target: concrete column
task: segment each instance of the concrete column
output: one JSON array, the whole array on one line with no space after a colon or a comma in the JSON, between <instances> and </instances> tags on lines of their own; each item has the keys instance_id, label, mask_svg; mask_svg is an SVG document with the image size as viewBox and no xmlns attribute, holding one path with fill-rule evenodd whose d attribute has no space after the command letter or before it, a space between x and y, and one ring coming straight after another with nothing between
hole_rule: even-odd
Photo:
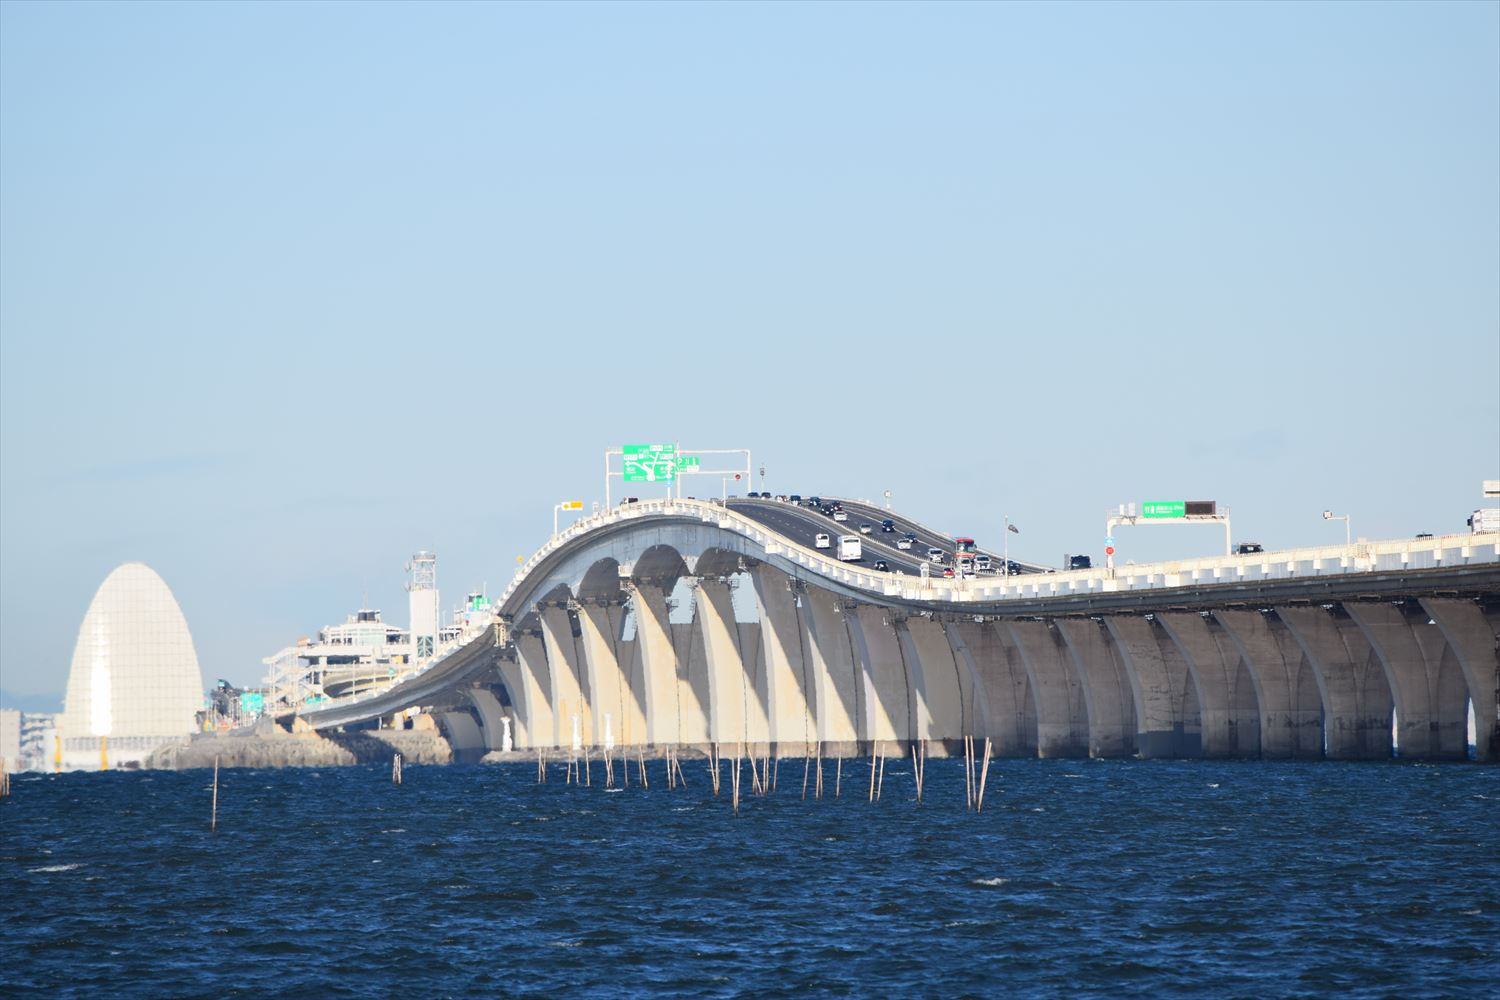
<instances>
[{"instance_id":1,"label":"concrete column","mask_svg":"<svg viewBox=\"0 0 1500 1000\"><path fill-rule=\"evenodd\" d=\"M581 658L572 631L572 619L566 609L550 605L539 611L552 688L551 700L559 719L559 745L571 749L575 717L578 731L585 745L592 745L592 716L584 680Z\"/></svg>"},{"instance_id":2,"label":"concrete column","mask_svg":"<svg viewBox=\"0 0 1500 1000\"><path fill-rule=\"evenodd\" d=\"M1430 616L1418 606L1383 603L1347 602L1343 608L1358 625L1384 669L1396 703L1398 753L1405 758L1463 759L1466 755L1468 698L1466 681L1456 659L1443 659L1447 643L1440 628L1427 624ZM1410 618L1403 611L1409 606L1414 613Z\"/></svg>"},{"instance_id":3,"label":"concrete column","mask_svg":"<svg viewBox=\"0 0 1500 1000\"><path fill-rule=\"evenodd\" d=\"M526 714L527 746L534 748L549 748L562 746L562 731L551 700L552 686L544 642L539 631L512 633L517 655L519 684L526 694L523 700Z\"/></svg>"},{"instance_id":4,"label":"concrete column","mask_svg":"<svg viewBox=\"0 0 1500 1000\"><path fill-rule=\"evenodd\" d=\"M734 615L731 590L726 582L704 578L699 585L696 609L707 663L707 671L710 739L721 744L721 752L732 753L733 746L749 744L753 727L764 733L766 726L763 712L758 711L748 680ZM751 715L758 716L752 725Z\"/></svg>"},{"instance_id":5,"label":"concrete column","mask_svg":"<svg viewBox=\"0 0 1500 1000\"><path fill-rule=\"evenodd\" d=\"M1105 623L1113 641L1116 654L1125 668L1131 684L1137 727L1136 743L1138 755L1144 758L1198 756L1202 751L1201 735L1188 698L1189 676L1186 664L1174 648L1171 657L1166 656L1150 622L1139 616L1114 615L1105 617Z\"/></svg>"},{"instance_id":6,"label":"concrete column","mask_svg":"<svg viewBox=\"0 0 1500 1000\"><path fill-rule=\"evenodd\" d=\"M1203 754L1208 756L1227 757L1258 757L1260 753L1259 707L1252 677L1241 666L1239 652L1226 634L1202 615L1191 612L1159 612L1155 617L1188 664L1199 696Z\"/></svg>"},{"instance_id":7,"label":"concrete column","mask_svg":"<svg viewBox=\"0 0 1500 1000\"><path fill-rule=\"evenodd\" d=\"M449 742L455 762L473 763L478 761L486 751L484 736L475 717L469 711L448 711L436 713L436 720L445 739Z\"/></svg>"},{"instance_id":8,"label":"concrete column","mask_svg":"<svg viewBox=\"0 0 1500 1000\"><path fill-rule=\"evenodd\" d=\"M593 714L593 740L596 745L606 745L606 715L612 740L619 746L645 743L646 727L644 716L630 695L624 664L620 661L619 636L623 626L624 606L622 602L612 601L606 604L584 603L579 612L580 639Z\"/></svg>"},{"instance_id":9,"label":"concrete column","mask_svg":"<svg viewBox=\"0 0 1500 1000\"><path fill-rule=\"evenodd\" d=\"M808 586L803 593L803 622L808 634L807 646L812 653L810 677L816 694L813 703L816 738L824 743L826 754L851 753L857 750L856 665L842 609L836 596L817 587Z\"/></svg>"},{"instance_id":10,"label":"concrete column","mask_svg":"<svg viewBox=\"0 0 1500 1000\"><path fill-rule=\"evenodd\" d=\"M1495 760L1496 748L1494 742L1497 720L1497 692L1500 688L1500 637L1477 603L1470 600L1434 597L1421 599L1420 604L1442 632L1464 675L1474 714L1476 734L1476 755L1479 760Z\"/></svg>"},{"instance_id":11,"label":"concrete column","mask_svg":"<svg viewBox=\"0 0 1500 1000\"><path fill-rule=\"evenodd\" d=\"M502 650L497 664L501 677L510 696L513 721L513 743L516 748L530 748L537 745L531 729L535 716L531 703L532 693L527 682L527 671L512 651Z\"/></svg>"},{"instance_id":12,"label":"concrete column","mask_svg":"<svg viewBox=\"0 0 1500 1000\"><path fill-rule=\"evenodd\" d=\"M861 666L861 713L858 730L860 740L877 740L887 743L910 740L913 735L910 712L911 695L904 655L895 629L890 620L891 610L873 605L862 605L846 615L858 662ZM886 746L887 753L902 751Z\"/></svg>"},{"instance_id":13,"label":"concrete column","mask_svg":"<svg viewBox=\"0 0 1500 1000\"><path fill-rule=\"evenodd\" d=\"M1036 714L1025 669L1004 642L999 631L991 625L959 620L944 626L952 652L960 668L958 674L976 736L991 738L995 755L1010 757L1035 757L1037 753ZM950 738L959 731L950 729Z\"/></svg>"},{"instance_id":14,"label":"concrete column","mask_svg":"<svg viewBox=\"0 0 1500 1000\"><path fill-rule=\"evenodd\" d=\"M1024 620L1001 623L996 626L1017 650L1024 665L1037 705L1037 731L1038 757L1085 757L1089 751L1089 719L1082 685L1070 662L1060 636L1044 622Z\"/></svg>"},{"instance_id":15,"label":"concrete column","mask_svg":"<svg viewBox=\"0 0 1500 1000\"><path fill-rule=\"evenodd\" d=\"M910 616L898 624L898 633L911 678L909 714L915 737L929 742L945 741L956 745L963 735L976 733L972 694L972 678L966 676L966 666L956 655L944 626L922 616Z\"/></svg>"},{"instance_id":16,"label":"concrete column","mask_svg":"<svg viewBox=\"0 0 1500 1000\"><path fill-rule=\"evenodd\" d=\"M636 624L636 642L641 662L641 672L639 697L644 706L646 741L653 746L663 747L683 742L683 732L679 701L677 656L671 630L665 592L653 583L641 582L636 584L633 593L633 607Z\"/></svg>"},{"instance_id":17,"label":"concrete column","mask_svg":"<svg viewBox=\"0 0 1500 1000\"><path fill-rule=\"evenodd\" d=\"M1088 618L1059 618L1054 623L1057 634L1061 637L1076 674L1082 680L1089 724L1089 756L1094 757L1116 757L1131 756L1135 753L1136 726L1133 695L1125 670L1116 659L1103 626Z\"/></svg>"},{"instance_id":18,"label":"concrete column","mask_svg":"<svg viewBox=\"0 0 1500 1000\"><path fill-rule=\"evenodd\" d=\"M707 656L700 624L697 619L697 606L698 598L695 585L693 592L694 616L691 622L670 625L670 632L676 652L676 682L680 738L682 744L706 749L711 741L709 721L710 699Z\"/></svg>"},{"instance_id":19,"label":"concrete column","mask_svg":"<svg viewBox=\"0 0 1500 1000\"><path fill-rule=\"evenodd\" d=\"M1337 759L1383 759L1390 756L1392 695L1382 669L1357 625L1347 618L1340 619L1321 607L1289 606L1275 609L1278 617L1285 624L1319 677L1325 710L1326 756Z\"/></svg>"},{"instance_id":20,"label":"concrete column","mask_svg":"<svg viewBox=\"0 0 1500 1000\"><path fill-rule=\"evenodd\" d=\"M486 751L503 750L503 735L504 727L502 721L506 714L499 700L488 687L471 687L464 691L474 708L479 720Z\"/></svg>"},{"instance_id":21,"label":"concrete column","mask_svg":"<svg viewBox=\"0 0 1500 1000\"><path fill-rule=\"evenodd\" d=\"M1321 758L1323 754L1323 701L1312 667L1295 640L1277 617L1250 610L1222 610L1214 612L1214 618L1234 643L1254 679L1260 712L1261 756L1267 758Z\"/></svg>"},{"instance_id":22,"label":"concrete column","mask_svg":"<svg viewBox=\"0 0 1500 1000\"><path fill-rule=\"evenodd\" d=\"M803 642L804 636L795 599L788 585L788 577L763 563L749 570L759 607L765 664L766 699L770 740L779 746L801 752L814 738L808 700L808 686Z\"/></svg>"}]
</instances>

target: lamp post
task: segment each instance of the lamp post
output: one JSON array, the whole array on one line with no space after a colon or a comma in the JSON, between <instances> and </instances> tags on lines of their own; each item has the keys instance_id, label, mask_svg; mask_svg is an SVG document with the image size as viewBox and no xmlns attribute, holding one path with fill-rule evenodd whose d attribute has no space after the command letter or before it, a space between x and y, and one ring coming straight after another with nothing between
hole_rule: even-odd
<instances>
[{"instance_id":1,"label":"lamp post","mask_svg":"<svg viewBox=\"0 0 1500 1000\"><path fill-rule=\"evenodd\" d=\"M1003 556L1005 564L1004 567L1004 575L1008 576L1011 575L1010 566L1010 561L1008 557L1008 546L1009 534L1014 533L1019 533L1019 529L1012 525L1007 514L1004 518L1005 523Z\"/></svg>"},{"instance_id":2,"label":"lamp post","mask_svg":"<svg viewBox=\"0 0 1500 1000\"><path fill-rule=\"evenodd\" d=\"M885 507L887 511L891 510L891 491L888 489L884 491Z\"/></svg>"},{"instance_id":3,"label":"lamp post","mask_svg":"<svg viewBox=\"0 0 1500 1000\"><path fill-rule=\"evenodd\" d=\"M1344 520L1346 528L1346 546L1351 545L1351 538L1350 515L1336 515L1330 510L1324 510L1322 514L1324 520Z\"/></svg>"}]
</instances>

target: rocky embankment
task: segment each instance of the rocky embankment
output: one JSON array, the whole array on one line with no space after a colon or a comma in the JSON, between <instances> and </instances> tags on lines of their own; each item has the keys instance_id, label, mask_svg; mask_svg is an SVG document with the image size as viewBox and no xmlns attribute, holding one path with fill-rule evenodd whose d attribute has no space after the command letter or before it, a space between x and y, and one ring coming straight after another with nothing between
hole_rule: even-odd
<instances>
[{"instance_id":1,"label":"rocky embankment","mask_svg":"<svg viewBox=\"0 0 1500 1000\"><path fill-rule=\"evenodd\" d=\"M145 767L179 770L212 766L256 768L319 767L390 762L397 752L406 764L446 764L453 761L452 748L435 727L406 730L389 730L320 734L309 729L291 733L266 718L251 728L223 733L194 734L187 743L162 747L152 753Z\"/></svg>"}]
</instances>

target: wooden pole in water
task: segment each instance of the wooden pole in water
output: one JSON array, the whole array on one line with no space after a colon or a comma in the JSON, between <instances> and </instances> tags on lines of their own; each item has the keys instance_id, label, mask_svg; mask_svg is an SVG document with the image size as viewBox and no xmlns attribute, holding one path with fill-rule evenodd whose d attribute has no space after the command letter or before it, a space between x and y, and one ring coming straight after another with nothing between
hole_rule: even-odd
<instances>
[{"instance_id":1,"label":"wooden pole in water","mask_svg":"<svg viewBox=\"0 0 1500 1000\"><path fill-rule=\"evenodd\" d=\"M982 812L982 803L990 760L991 752L991 742L990 738L986 738L984 750L984 761L980 779L976 812Z\"/></svg>"},{"instance_id":2,"label":"wooden pole in water","mask_svg":"<svg viewBox=\"0 0 1500 1000\"><path fill-rule=\"evenodd\" d=\"M870 766L870 772L869 787L867 801L873 802L875 797L876 773L876 757L875 742L872 740L872 754Z\"/></svg>"},{"instance_id":3,"label":"wooden pole in water","mask_svg":"<svg viewBox=\"0 0 1500 1000\"><path fill-rule=\"evenodd\" d=\"M804 779L802 787L802 801L806 799L812 759L805 746L804 749Z\"/></svg>"},{"instance_id":4,"label":"wooden pole in water","mask_svg":"<svg viewBox=\"0 0 1500 1000\"><path fill-rule=\"evenodd\" d=\"M771 785L771 791L774 792L776 788L777 778L779 775L779 754L773 758Z\"/></svg>"},{"instance_id":5,"label":"wooden pole in water","mask_svg":"<svg viewBox=\"0 0 1500 1000\"><path fill-rule=\"evenodd\" d=\"M841 790L841 772L842 758L841 756L836 759L835 799L839 799Z\"/></svg>"},{"instance_id":6,"label":"wooden pole in water","mask_svg":"<svg viewBox=\"0 0 1500 1000\"><path fill-rule=\"evenodd\" d=\"M218 785L219 757L216 755L214 769L211 814L211 832L216 831L216 824Z\"/></svg>"},{"instance_id":7,"label":"wooden pole in water","mask_svg":"<svg viewBox=\"0 0 1500 1000\"><path fill-rule=\"evenodd\" d=\"M740 757L738 753L734 757L732 780L733 812L737 816L739 805L740 777Z\"/></svg>"},{"instance_id":8,"label":"wooden pole in water","mask_svg":"<svg viewBox=\"0 0 1500 1000\"><path fill-rule=\"evenodd\" d=\"M970 737L964 736L964 765L966 781L966 810L971 809L973 804L973 780L972 769L970 765Z\"/></svg>"},{"instance_id":9,"label":"wooden pole in water","mask_svg":"<svg viewBox=\"0 0 1500 1000\"><path fill-rule=\"evenodd\" d=\"M886 757L882 752L880 759L879 775L876 790L876 799L879 800L883 790L883 776Z\"/></svg>"}]
</instances>

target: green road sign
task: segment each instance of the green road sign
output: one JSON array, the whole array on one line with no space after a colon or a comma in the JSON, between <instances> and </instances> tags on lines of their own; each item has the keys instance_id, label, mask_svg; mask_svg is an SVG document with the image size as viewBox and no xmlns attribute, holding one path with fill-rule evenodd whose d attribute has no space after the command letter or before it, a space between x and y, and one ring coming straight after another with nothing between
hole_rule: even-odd
<instances>
[{"instance_id":1,"label":"green road sign","mask_svg":"<svg viewBox=\"0 0 1500 1000\"><path fill-rule=\"evenodd\" d=\"M1149 518L1180 518L1185 516L1186 510L1186 501L1160 501L1156 502L1141 502L1142 517Z\"/></svg>"},{"instance_id":2,"label":"green road sign","mask_svg":"<svg viewBox=\"0 0 1500 1000\"><path fill-rule=\"evenodd\" d=\"M623 478L625 482L655 482L670 481L675 478L678 463L674 444L627 445L623 445Z\"/></svg>"},{"instance_id":3,"label":"green road sign","mask_svg":"<svg viewBox=\"0 0 1500 1000\"><path fill-rule=\"evenodd\" d=\"M700 465L700 460L698 456L679 455L676 459L676 467L679 472L697 470Z\"/></svg>"}]
</instances>

